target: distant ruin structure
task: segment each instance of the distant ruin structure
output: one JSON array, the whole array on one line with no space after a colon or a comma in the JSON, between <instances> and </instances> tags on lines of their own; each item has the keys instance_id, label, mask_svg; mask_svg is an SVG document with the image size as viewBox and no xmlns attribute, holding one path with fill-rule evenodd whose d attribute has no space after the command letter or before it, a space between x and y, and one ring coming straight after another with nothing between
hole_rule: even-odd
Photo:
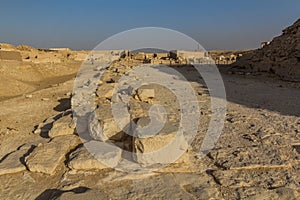
<instances>
[{"instance_id":1,"label":"distant ruin structure","mask_svg":"<svg viewBox=\"0 0 300 200\"><path fill-rule=\"evenodd\" d=\"M22 58L20 52L16 51L12 51L0 50L0 60L11 60L18 61L22 61Z\"/></svg>"}]
</instances>

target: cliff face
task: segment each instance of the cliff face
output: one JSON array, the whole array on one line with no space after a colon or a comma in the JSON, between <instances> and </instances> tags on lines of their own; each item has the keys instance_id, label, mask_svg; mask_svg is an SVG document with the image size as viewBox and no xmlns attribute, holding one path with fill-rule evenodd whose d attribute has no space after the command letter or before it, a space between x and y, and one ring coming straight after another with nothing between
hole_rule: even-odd
<instances>
[{"instance_id":1,"label":"cliff face","mask_svg":"<svg viewBox=\"0 0 300 200\"><path fill-rule=\"evenodd\" d=\"M284 29L282 35L274 38L270 43L262 48L253 51L241 57L237 62L233 64L233 69L243 69L251 71L257 71L268 72L273 73L281 77L282 79L294 81L300 81L300 18L295 23L288 28Z\"/></svg>"}]
</instances>

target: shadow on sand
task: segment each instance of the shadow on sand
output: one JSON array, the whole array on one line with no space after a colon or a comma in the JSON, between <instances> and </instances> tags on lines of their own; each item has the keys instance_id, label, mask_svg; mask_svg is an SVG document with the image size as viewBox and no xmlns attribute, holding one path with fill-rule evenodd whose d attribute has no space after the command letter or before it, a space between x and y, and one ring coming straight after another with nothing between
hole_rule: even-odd
<instances>
[{"instance_id":1,"label":"shadow on sand","mask_svg":"<svg viewBox=\"0 0 300 200\"><path fill-rule=\"evenodd\" d=\"M51 189L47 189L38 196L35 200L43 200L56 199L62 195L63 193L68 192L72 192L77 194L84 193L89 190L90 190L90 188L84 187L79 187L75 188L71 190L67 190Z\"/></svg>"}]
</instances>

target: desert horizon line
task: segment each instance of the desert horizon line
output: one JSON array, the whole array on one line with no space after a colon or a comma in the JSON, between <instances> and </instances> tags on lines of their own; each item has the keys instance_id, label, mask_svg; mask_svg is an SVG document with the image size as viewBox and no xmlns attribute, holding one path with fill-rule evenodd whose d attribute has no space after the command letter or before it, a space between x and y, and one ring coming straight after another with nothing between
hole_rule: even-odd
<instances>
[{"instance_id":1,"label":"desert horizon line","mask_svg":"<svg viewBox=\"0 0 300 200\"><path fill-rule=\"evenodd\" d=\"M122 49L117 49L119 48L113 49L76 49L66 46L60 46L62 47L55 46L47 48L39 47L37 47L33 45L23 43L17 45L9 43L10 42L1 41L0 44L5 45L10 45L16 48L24 46L29 47L40 50L49 50L54 49L52 50L59 49L68 49L72 51L96 51L94 50L101 51L118 50L123 50L136 51L141 49L135 49L133 50L124 48ZM205 49L205 51L245 51L259 49L257 48L253 48L235 49L219 49L215 48L217 49ZM176 50L193 51L203 51L201 50L196 50L198 49L193 50L179 49L172 49L171 51ZM154 48L142 48L145 49L156 49ZM169 51L170 50L163 50L165 51Z\"/></svg>"}]
</instances>

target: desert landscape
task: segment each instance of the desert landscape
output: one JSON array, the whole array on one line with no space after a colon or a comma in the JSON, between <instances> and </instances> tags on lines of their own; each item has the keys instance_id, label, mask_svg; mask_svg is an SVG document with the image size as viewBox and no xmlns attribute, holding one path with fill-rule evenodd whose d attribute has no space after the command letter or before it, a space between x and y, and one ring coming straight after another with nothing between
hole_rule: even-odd
<instances>
[{"instance_id":1,"label":"desert landscape","mask_svg":"<svg viewBox=\"0 0 300 200\"><path fill-rule=\"evenodd\" d=\"M37 200L56 199L218 199L230 200L235 199L271 200L275 199L300 200L300 18L286 28L270 42L264 42L259 49L235 50L185 51L178 49L168 52L135 51L114 49L92 52L88 50L73 50L69 48L37 48L25 45L0 44L0 185L0 199L33 199ZM174 93L164 86L151 83L132 90L116 93L115 89L123 77L129 77L138 82L137 74L132 74L130 70L151 65L166 65L183 76L177 80L173 75L158 69L167 78L176 79L174 84L179 93L186 94L176 84L190 84L196 97L188 103L199 107L199 119L196 126L192 124L193 113L187 113L188 127L196 128L197 132L190 145L179 150L183 153L170 163L174 151L166 151L148 158L146 153L158 151L171 141L181 127L182 113L180 101ZM216 64L223 80L226 93L226 115L222 132L212 150L200 157L199 152L213 115L211 91L204 79L193 66L191 60L201 64ZM126 102L129 120L125 124L126 131L115 121L114 112L124 113L122 109L113 111L112 103ZM164 122L157 135L149 137L141 137L143 131L157 119ZM95 115L82 116L77 109L86 109L81 104L92 97ZM105 148L100 155L91 153L87 147L97 143L101 146L111 144L118 148ZM116 58L101 74L103 69L97 63L108 57ZM93 78L87 78L82 74L86 68L96 74ZM79 89L86 89L95 86L95 91L85 95L81 94ZM164 115L158 114L155 105L161 105L164 110ZM152 118L151 113L159 117ZM129 171L127 162L131 164ZM109 164L100 161L106 160Z\"/></svg>"}]
</instances>

